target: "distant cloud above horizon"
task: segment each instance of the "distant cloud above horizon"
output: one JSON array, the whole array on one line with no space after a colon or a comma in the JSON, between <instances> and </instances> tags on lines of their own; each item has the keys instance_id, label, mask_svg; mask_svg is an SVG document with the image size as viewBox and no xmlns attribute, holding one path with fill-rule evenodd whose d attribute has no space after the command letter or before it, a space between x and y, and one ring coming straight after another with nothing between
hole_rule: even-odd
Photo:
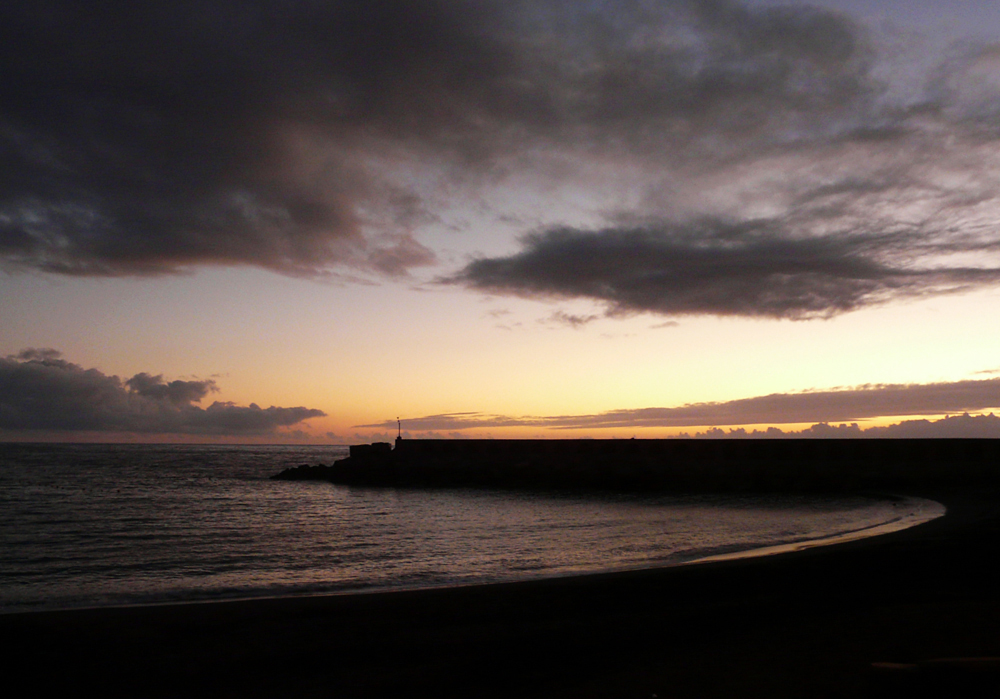
<instances>
[{"instance_id":1,"label":"distant cloud above horizon","mask_svg":"<svg viewBox=\"0 0 1000 699\"><path fill-rule=\"evenodd\" d=\"M406 429L414 432L523 427L536 427L557 430L700 427L752 425L817 424L840 423L886 417L952 415L1000 408L1000 378L924 384L875 385L833 390L775 394L723 402L699 403L670 408L659 407L610 411L597 414L517 417L467 412L442 414L401 420ZM354 427L387 429L395 426L395 420Z\"/></svg>"},{"instance_id":2,"label":"distant cloud above horizon","mask_svg":"<svg viewBox=\"0 0 1000 699\"><path fill-rule=\"evenodd\" d=\"M165 381L162 376L140 373L126 380L65 361L60 352L50 349L27 349L15 355L0 358L0 437L5 431L59 433L76 432L135 433L145 435L199 435L219 437L241 437L282 434L279 430L325 414L320 410L301 407L280 407L238 406L230 402L214 402L206 408L195 405L210 393L218 390L213 379Z\"/></svg>"},{"instance_id":3,"label":"distant cloud above horizon","mask_svg":"<svg viewBox=\"0 0 1000 699\"><path fill-rule=\"evenodd\" d=\"M905 439L1000 439L1000 416L991 413L984 415L952 415L936 420L907 420L891 425L862 428L857 423L834 425L826 423L817 423L806 429L785 431L774 427L761 431L738 428L725 431L715 428L689 436L699 439L770 439L793 438L836 439L868 438Z\"/></svg>"},{"instance_id":4,"label":"distant cloud above horizon","mask_svg":"<svg viewBox=\"0 0 1000 699\"><path fill-rule=\"evenodd\" d=\"M1000 44L968 40L914 68L914 47L838 12L803 5L757 6L731 0L569 3L558 0L344 0L321 3L209 0L158 5L112 2L91 6L68 0L8 0L0 11L0 266L82 277L178 274L199 266L254 266L293 276L406 277L413 269L443 264L424 233L454 207L472 209L505 187L573 191L572 201L597 202L572 221L557 206L535 211L497 211L464 227L472 251L498 221L522 222L520 242L508 253L479 254L439 278L459 288L546 300L587 299L604 305L608 316L697 314L796 319L822 318L902 299L1000 286ZM562 322L576 328L590 317L565 315Z\"/></svg>"},{"instance_id":5,"label":"distant cloud above horizon","mask_svg":"<svg viewBox=\"0 0 1000 699\"><path fill-rule=\"evenodd\" d=\"M748 430L742 427L725 429L714 427L701 432L679 434L676 439L1000 439L1000 417L992 413L981 415L971 415L967 414L949 415L937 420L920 419L906 420L891 425L862 427L857 423L842 424L817 423L800 430L788 430L772 426L762 430L756 429ZM433 431L415 433L406 428L403 432L404 438L435 439L470 439L475 437L466 432L454 431L444 434ZM355 438L360 441L389 441L391 437L388 433L364 434L356 433Z\"/></svg>"}]
</instances>

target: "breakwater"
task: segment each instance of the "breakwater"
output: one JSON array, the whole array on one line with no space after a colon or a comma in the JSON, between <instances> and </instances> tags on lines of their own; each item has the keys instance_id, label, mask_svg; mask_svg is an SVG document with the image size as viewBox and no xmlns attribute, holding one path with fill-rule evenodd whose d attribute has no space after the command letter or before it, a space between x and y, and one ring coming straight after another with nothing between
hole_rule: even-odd
<instances>
[{"instance_id":1,"label":"breakwater","mask_svg":"<svg viewBox=\"0 0 1000 699\"><path fill-rule=\"evenodd\" d=\"M929 489L977 485L1000 486L1000 440L958 439L878 440L789 439L777 440L685 440L681 439L579 440L461 440L397 439L394 445L383 443L351 446L349 457L327 465L308 465L287 469L272 478L287 480L320 480L349 485L393 487L474 487L531 489L758 492L838 492L906 488Z\"/></svg>"}]
</instances>

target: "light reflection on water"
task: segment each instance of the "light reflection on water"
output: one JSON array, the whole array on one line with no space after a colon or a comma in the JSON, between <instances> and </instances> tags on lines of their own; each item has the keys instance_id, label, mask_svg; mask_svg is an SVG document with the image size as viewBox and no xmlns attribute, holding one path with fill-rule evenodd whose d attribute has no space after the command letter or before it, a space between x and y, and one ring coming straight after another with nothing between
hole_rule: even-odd
<instances>
[{"instance_id":1,"label":"light reflection on water","mask_svg":"<svg viewBox=\"0 0 1000 699\"><path fill-rule=\"evenodd\" d=\"M944 512L939 505L925 501L894 502L858 497L843 498L731 496L560 495L470 490L420 491L347 488L324 483L271 481L266 478L290 465L328 463L346 454L346 448L125 445L0 445L0 611L364 590L496 581L680 563L713 555L823 537L907 518L928 518Z\"/></svg>"}]
</instances>

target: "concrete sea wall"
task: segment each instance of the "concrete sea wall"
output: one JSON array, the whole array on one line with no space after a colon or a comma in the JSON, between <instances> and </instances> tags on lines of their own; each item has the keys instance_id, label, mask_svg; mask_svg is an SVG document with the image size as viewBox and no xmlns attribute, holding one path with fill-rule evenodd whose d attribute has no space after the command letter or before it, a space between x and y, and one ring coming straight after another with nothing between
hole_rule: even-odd
<instances>
[{"instance_id":1,"label":"concrete sea wall","mask_svg":"<svg viewBox=\"0 0 1000 699\"><path fill-rule=\"evenodd\" d=\"M1000 486L1000 440L955 439L889 440L826 440L820 439L730 440L443 440L397 439L394 446L387 443L351 446L350 456L329 466L308 465L284 471L274 478L321 480L351 485L398 487L480 487L668 491L778 491L789 492L882 490L898 488L923 489L973 485Z\"/></svg>"}]
</instances>

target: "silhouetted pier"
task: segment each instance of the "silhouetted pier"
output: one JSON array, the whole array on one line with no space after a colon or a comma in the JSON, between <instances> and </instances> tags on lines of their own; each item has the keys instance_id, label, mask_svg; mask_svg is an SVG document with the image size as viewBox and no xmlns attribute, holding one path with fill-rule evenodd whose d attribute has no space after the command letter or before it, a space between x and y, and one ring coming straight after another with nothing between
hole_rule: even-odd
<instances>
[{"instance_id":1,"label":"silhouetted pier","mask_svg":"<svg viewBox=\"0 0 1000 699\"><path fill-rule=\"evenodd\" d=\"M395 446L385 443L351 446L349 457L328 466L305 466L286 470L274 478L293 480L321 480L350 485L397 487L471 487L590 490L685 491L853 491L917 488L921 489L975 485L1000 485L1000 440L962 439L737 439L715 440L686 439L574 440L442 440L397 438Z\"/></svg>"}]
</instances>

